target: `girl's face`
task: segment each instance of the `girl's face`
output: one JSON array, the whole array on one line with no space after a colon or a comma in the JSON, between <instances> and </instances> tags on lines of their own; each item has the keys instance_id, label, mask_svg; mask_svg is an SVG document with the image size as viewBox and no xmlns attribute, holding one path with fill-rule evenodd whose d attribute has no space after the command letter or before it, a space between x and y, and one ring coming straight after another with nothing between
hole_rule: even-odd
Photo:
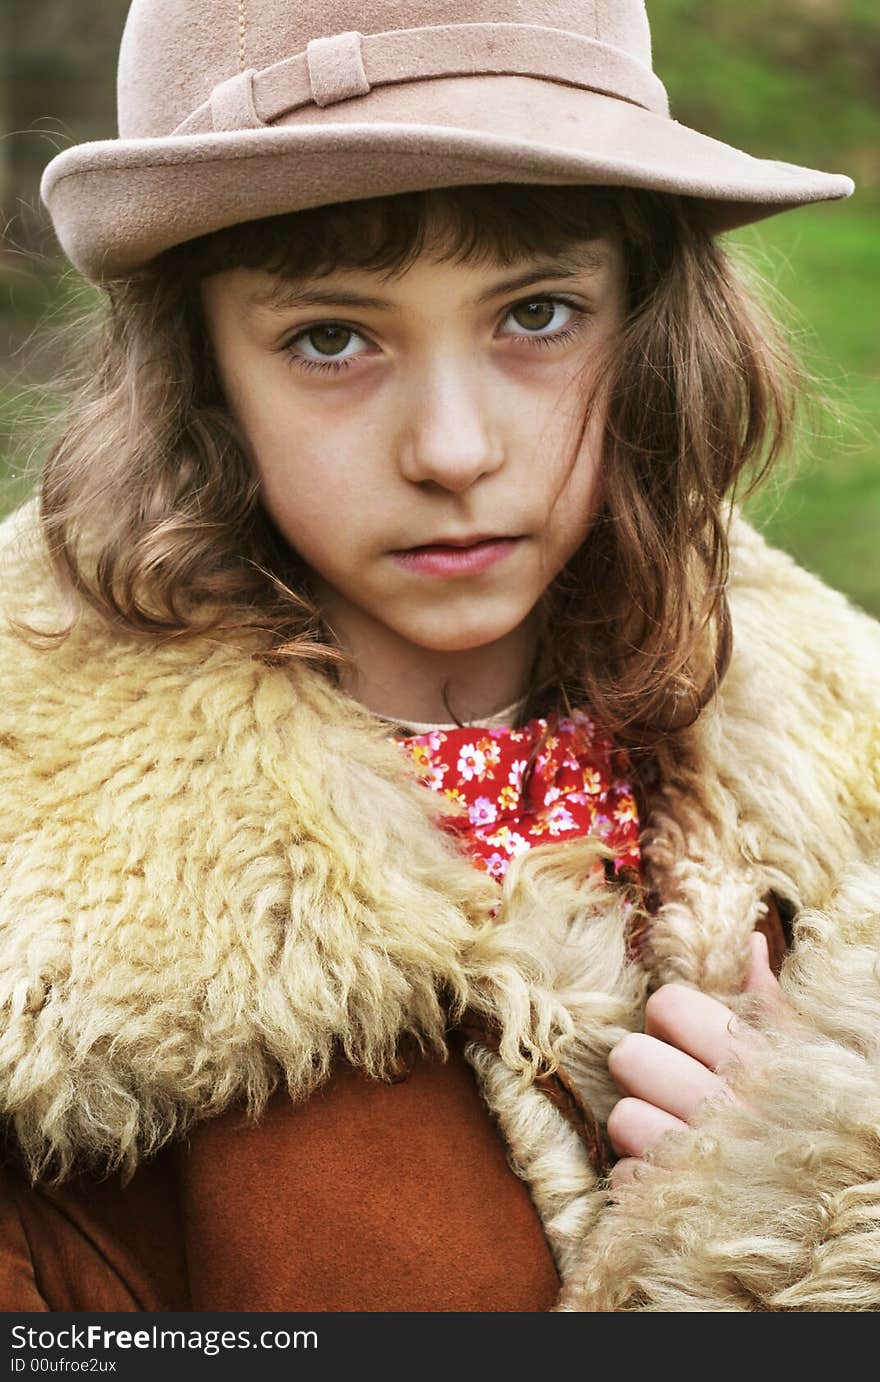
<instances>
[{"instance_id":1,"label":"girl's face","mask_svg":"<svg viewBox=\"0 0 880 1382\"><path fill-rule=\"evenodd\" d=\"M601 397L579 446L586 390L623 317L624 256L615 242L601 238L572 248L553 262L540 257L509 266L456 264L425 255L392 280L373 271L349 270L291 283L261 270L238 268L213 275L202 283L203 314L226 396L261 482L264 508L312 572L314 593L329 626L355 655L384 658L388 685L415 659L441 656L453 667L456 655L520 640L542 592L586 537L598 500L598 470L603 414Z\"/></svg>"}]
</instances>

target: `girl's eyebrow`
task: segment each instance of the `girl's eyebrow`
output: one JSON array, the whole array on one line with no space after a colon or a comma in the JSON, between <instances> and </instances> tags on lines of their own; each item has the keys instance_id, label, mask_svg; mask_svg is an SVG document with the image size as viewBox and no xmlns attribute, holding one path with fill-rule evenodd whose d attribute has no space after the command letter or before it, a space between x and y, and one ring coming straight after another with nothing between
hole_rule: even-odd
<instances>
[{"instance_id":1,"label":"girl's eyebrow","mask_svg":"<svg viewBox=\"0 0 880 1382\"><path fill-rule=\"evenodd\" d=\"M350 289L322 288L314 286L300 286L295 282L278 282L270 289L250 294L246 300L247 306L279 312L299 307L332 306L347 306L394 312L402 310L399 305L391 301L360 293ZM498 296L504 295L548 278L569 279L599 272L608 262L608 251L591 247L584 247L577 252L577 256L532 267L526 272L497 281L474 299L472 305L479 306Z\"/></svg>"}]
</instances>

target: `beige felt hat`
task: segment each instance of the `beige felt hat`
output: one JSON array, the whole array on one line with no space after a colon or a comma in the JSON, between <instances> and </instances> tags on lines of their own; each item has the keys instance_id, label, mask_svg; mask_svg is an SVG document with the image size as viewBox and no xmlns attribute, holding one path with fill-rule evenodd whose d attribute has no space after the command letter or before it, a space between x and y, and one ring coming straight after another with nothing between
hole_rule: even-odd
<instances>
[{"instance_id":1,"label":"beige felt hat","mask_svg":"<svg viewBox=\"0 0 880 1382\"><path fill-rule=\"evenodd\" d=\"M670 116L665 88L652 69L650 33L642 0L373 0L133 0L122 39L118 73L119 138L75 145L55 157L45 170L40 188L63 249L78 268L97 282L126 273L174 244L231 224L334 202L442 186L501 182L624 185L703 198L711 230L722 231L797 205L849 196L854 184L848 177L754 157L675 122Z\"/></svg>"}]
</instances>

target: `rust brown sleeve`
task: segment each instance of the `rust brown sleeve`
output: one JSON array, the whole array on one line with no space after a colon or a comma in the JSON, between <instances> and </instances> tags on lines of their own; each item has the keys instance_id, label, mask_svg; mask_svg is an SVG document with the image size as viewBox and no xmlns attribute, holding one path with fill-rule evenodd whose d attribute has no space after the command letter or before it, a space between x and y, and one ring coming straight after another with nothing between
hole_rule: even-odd
<instances>
[{"instance_id":1,"label":"rust brown sleeve","mask_svg":"<svg viewBox=\"0 0 880 1382\"><path fill-rule=\"evenodd\" d=\"M0 1166L0 1312L47 1312L50 1308L38 1289L31 1252L12 1189L7 1169Z\"/></svg>"}]
</instances>

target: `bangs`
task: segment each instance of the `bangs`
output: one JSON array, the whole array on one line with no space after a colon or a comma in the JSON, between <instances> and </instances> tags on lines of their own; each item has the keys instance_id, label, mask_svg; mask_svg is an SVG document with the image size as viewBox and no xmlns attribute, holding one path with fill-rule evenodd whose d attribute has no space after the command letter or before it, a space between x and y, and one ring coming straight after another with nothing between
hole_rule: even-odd
<instances>
[{"instance_id":1,"label":"bangs","mask_svg":"<svg viewBox=\"0 0 880 1382\"><path fill-rule=\"evenodd\" d=\"M173 248L155 261L156 268L172 269L190 281L235 268L262 269L284 280L324 276L341 269L369 270L391 278L404 272L425 252L440 262L511 265L536 256L557 254L574 245L622 232L621 197L631 195L620 189L501 184L433 189L380 198L340 203L235 225Z\"/></svg>"}]
</instances>

